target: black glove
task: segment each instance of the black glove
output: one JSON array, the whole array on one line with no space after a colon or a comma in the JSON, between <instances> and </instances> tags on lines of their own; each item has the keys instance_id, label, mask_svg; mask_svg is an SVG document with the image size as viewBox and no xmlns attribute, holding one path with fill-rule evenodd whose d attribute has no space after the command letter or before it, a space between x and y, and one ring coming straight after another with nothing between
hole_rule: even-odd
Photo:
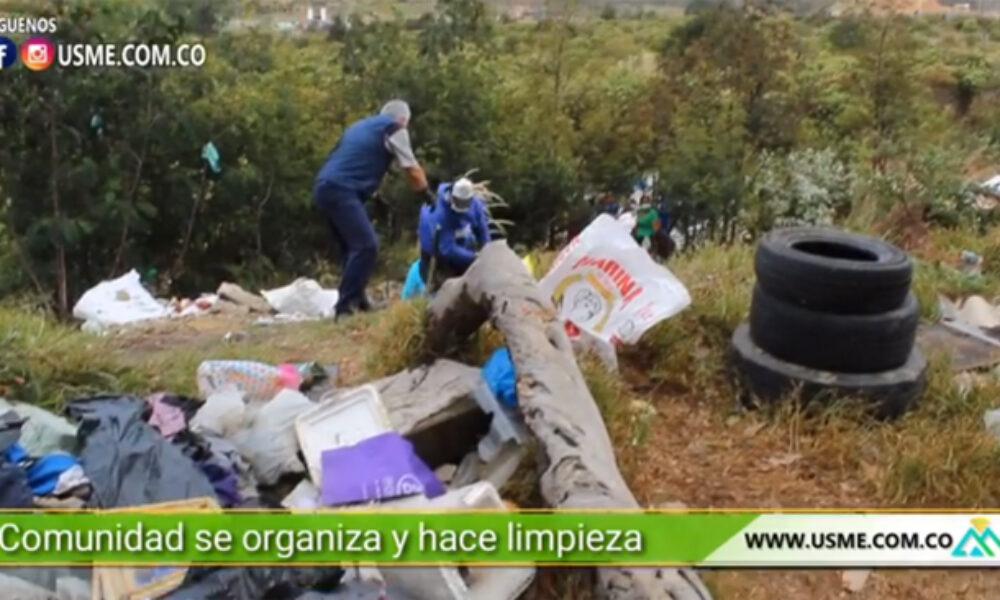
<instances>
[{"instance_id":1,"label":"black glove","mask_svg":"<svg viewBox=\"0 0 1000 600\"><path fill-rule=\"evenodd\" d=\"M435 193L428 188L424 188L423 192L425 200L429 205L433 207L436 203L437 198Z\"/></svg>"}]
</instances>

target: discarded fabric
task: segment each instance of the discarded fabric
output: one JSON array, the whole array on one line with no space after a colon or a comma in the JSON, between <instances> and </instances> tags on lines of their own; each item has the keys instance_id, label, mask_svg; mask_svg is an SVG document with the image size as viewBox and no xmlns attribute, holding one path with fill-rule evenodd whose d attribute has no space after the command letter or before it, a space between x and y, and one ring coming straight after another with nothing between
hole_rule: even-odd
<instances>
[{"instance_id":1,"label":"discarded fabric","mask_svg":"<svg viewBox=\"0 0 1000 600\"><path fill-rule=\"evenodd\" d=\"M152 413L148 421L149 424L157 429L165 437L170 437L185 429L187 425L186 418L182 409L165 401L165 394L156 394L147 399L152 408Z\"/></svg>"},{"instance_id":2,"label":"discarded fabric","mask_svg":"<svg viewBox=\"0 0 1000 600\"><path fill-rule=\"evenodd\" d=\"M260 292L267 301L278 313L290 315L299 315L317 318L330 318L334 316L334 309L339 296L337 290L325 290L315 280L299 278L287 286Z\"/></svg>"},{"instance_id":3,"label":"discarded fabric","mask_svg":"<svg viewBox=\"0 0 1000 600\"><path fill-rule=\"evenodd\" d=\"M559 309L562 317L576 326L610 342L634 343L653 325L684 310L691 302L689 293L683 284L667 269L653 260L615 219L607 215L600 215L567 245L539 285L543 293L551 297Z\"/></svg>"},{"instance_id":4,"label":"discarded fabric","mask_svg":"<svg viewBox=\"0 0 1000 600\"><path fill-rule=\"evenodd\" d=\"M239 483L235 467L227 456L215 454L211 445L203 436L187 430L183 430L176 435L172 441L201 471L212 485L217 499L220 505L227 508L238 506L242 503L242 497L239 492Z\"/></svg>"},{"instance_id":5,"label":"discarded fabric","mask_svg":"<svg viewBox=\"0 0 1000 600\"><path fill-rule=\"evenodd\" d=\"M505 405L512 407L517 406L516 376L514 367L508 349L504 347L495 350L482 368L482 374L494 396Z\"/></svg>"},{"instance_id":6,"label":"discarded fabric","mask_svg":"<svg viewBox=\"0 0 1000 600\"><path fill-rule=\"evenodd\" d=\"M80 436L83 444L79 457L86 473L93 483L92 505L101 508L133 506L173 500L213 496L213 489L208 480L184 454L143 420L146 402L140 398L130 397L99 396L70 402L67 409L70 416L81 421Z\"/></svg>"},{"instance_id":7,"label":"discarded fabric","mask_svg":"<svg viewBox=\"0 0 1000 600\"><path fill-rule=\"evenodd\" d=\"M22 428L25 423L25 419L21 418L16 412L11 411L0 413L0 453L5 453L9 448L17 443L20 437Z\"/></svg>"},{"instance_id":8,"label":"discarded fabric","mask_svg":"<svg viewBox=\"0 0 1000 600\"><path fill-rule=\"evenodd\" d=\"M322 454L322 470L324 474L321 491L324 505L331 506L383 500L416 494L423 494L430 499L445 493L444 487L432 472L415 453L410 442L397 433L389 432L362 441L352 446L328 450Z\"/></svg>"},{"instance_id":9,"label":"discarded fabric","mask_svg":"<svg viewBox=\"0 0 1000 600\"><path fill-rule=\"evenodd\" d=\"M197 370L197 386L202 397L207 397L216 392L231 386L240 391L248 402L265 402L270 400L281 390L287 388L298 389L301 379L295 366L274 366L254 361L221 360L201 362Z\"/></svg>"},{"instance_id":10,"label":"discarded fabric","mask_svg":"<svg viewBox=\"0 0 1000 600\"><path fill-rule=\"evenodd\" d=\"M36 456L41 456L52 452L61 451L71 452L75 449L77 428L64 419L40 407L19 402L9 403L0 398L0 413L5 409L14 411L26 421L21 429L19 442L29 455Z\"/></svg>"},{"instance_id":11,"label":"discarded fabric","mask_svg":"<svg viewBox=\"0 0 1000 600\"><path fill-rule=\"evenodd\" d=\"M102 282L84 293L73 308L73 317L94 324L90 327L100 328L168 317L170 310L150 295L148 291L141 285L139 275L134 269L115 280Z\"/></svg>"},{"instance_id":12,"label":"discarded fabric","mask_svg":"<svg viewBox=\"0 0 1000 600\"><path fill-rule=\"evenodd\" d=\"M512 409L502 405L486 384L476 390L475 397L477 403L483 412L491 416L490 428L486 435L480 440L477 450L483 461L490 462L498 455L506 442L512 441L519 445L525 442L527 435L519 419Z\"/></svg>"},{"instance_id":13,"label":"discarded fabric","mask_svg":"<svg viewBox=\"0 0 1000 600\"><path fill-rule=\"evenodd\" d=\"M83 472L76 458L68 454L62 453L54 453L39 458L31 462L26 470L27 480L29 485L36 496L56 495L59 482L61 476L75 467L78 468L81 476Z\"/></svg>"}]
</instances>

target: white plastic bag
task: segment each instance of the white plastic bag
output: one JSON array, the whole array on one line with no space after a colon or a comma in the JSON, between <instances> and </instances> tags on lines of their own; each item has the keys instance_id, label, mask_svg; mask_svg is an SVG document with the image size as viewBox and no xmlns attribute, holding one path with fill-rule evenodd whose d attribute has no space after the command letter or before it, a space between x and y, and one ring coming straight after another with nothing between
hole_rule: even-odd
<instances>
[{"instance_id":1,"label":"white plastic bag","mask_svg":"<svg viewBox=\"0 0 1000 600\"><path fill-rule=\"evenodd\" d=\"M615 219L607 215L600 215L566 246L540 284L542 291L551 297L565 320L582 330L611 343L634 343L653 325L684 310L691 302L688 290L668 269L656 263Z\"/></svg>"},{"instance_id":2,"label":"white plastic bag","mask_svg":"<svg viewBox=\"0 0 1000 600\"><path fill-rule=\"evenodd\" d=\"M334 316L334 309L339 297L338 290L324 290L316 281L311 279L299 278L287 286L261 292L266 301L280 314L326 318Z\"/></svg>"},{"instance_id":3,"label":"white plastic bag","mask_svg":"<svg viewBox=\"0 0 1000 600\"><path fill-rule=\"evenodd\" d=\"M113 325L121 325L145 320L166 318L170 309L160 303L141 285L139 274L133 270L117 279L102 282L89 290L80 298L74 307L73 314L75 318L91 323L89 329L93 330Z\"/></svg>"},{"instance_id":4,"label":"white plastic bag","mask_svg":"<svg viewBox=\"0 0 1000 600\"><path fill-rule=\"evenodd\" d=\"M247 429L239 432L231 440L251 466L254 474L262 484L271 485L275 483L285 474L306 472L306 467L298 457L299 446L295 428L295 420L303 412L315 406L310 400L295 390L285 389L278 393L272 400L261 406Z\"/></svg>"}]
</instances>

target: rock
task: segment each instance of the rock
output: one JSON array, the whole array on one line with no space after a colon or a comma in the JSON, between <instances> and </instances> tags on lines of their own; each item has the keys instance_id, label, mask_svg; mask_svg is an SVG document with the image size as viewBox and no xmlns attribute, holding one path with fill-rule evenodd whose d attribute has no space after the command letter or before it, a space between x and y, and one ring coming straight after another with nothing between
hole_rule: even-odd
<instances>
[{"instance_id":1,"label":"rock","mask_svg":"<svg viewBox=\"0 0 1000 600\"><path fill-rule=\"evenodd\" d=\"M248 292L237 285L229 282L224 282L220 286L217 292L220 299L224 299L238 305L247 307L250 311L265 314L271 314L273 310L269 303L262 297Z\"/></svg>"},{"instance_id":2,"label":"rock","mask_svg":"<svg viewBox=\"0 0 1000 600\"><path fill-rule=\"evenodd\" d=\"M857 593L862 591L867 580L872 571L868 569L857 569L853 570L845 570L842 574L843 589L852 593Z\"/></svg>"}]
</instances>

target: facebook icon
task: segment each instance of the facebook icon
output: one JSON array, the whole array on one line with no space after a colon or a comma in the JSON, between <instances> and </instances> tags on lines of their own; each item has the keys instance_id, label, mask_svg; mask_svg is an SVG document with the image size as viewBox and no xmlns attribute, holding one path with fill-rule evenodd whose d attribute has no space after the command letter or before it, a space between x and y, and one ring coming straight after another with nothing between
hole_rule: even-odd
<instances>
[{"instance_id":1,"label":"facebook icon","mask_svg":"<svg viewBox=\"0 0 1000 600\"><path fill-rule=\"evenodd\" d=\"M7 68L13 65L17 59L17 47L13 41L6 37L0 37L0 68Z\"/></svg>"}]
</instances>

